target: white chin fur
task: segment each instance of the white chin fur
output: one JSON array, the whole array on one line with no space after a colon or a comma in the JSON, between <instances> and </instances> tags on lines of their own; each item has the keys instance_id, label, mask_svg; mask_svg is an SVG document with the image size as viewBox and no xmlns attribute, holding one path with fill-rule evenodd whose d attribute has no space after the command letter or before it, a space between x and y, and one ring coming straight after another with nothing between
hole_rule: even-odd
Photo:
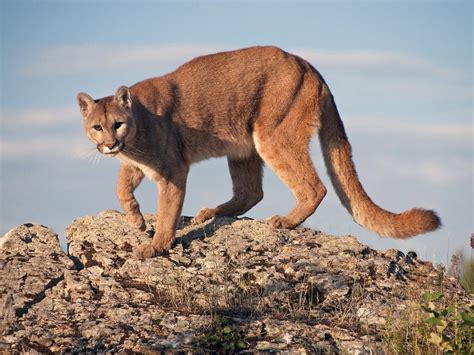
<instances>
[{"instance_id":1,"label":"white chin fur","mask_svg":"<svg viewBox=\"0 0 474 355\"><path fill-rule=\"evenodd\" d=\"M105 154L114 156L115 155L120 152L121 148L123 147L123 143L120 143L120 144L111 149L105 146L102 147L102 153Z\"/></svg>"}]
</instances>

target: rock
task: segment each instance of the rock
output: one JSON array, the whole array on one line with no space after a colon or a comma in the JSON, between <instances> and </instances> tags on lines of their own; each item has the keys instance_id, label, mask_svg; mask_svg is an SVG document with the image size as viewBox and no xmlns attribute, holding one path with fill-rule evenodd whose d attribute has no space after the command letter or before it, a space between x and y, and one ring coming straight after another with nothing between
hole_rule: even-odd
<instances>
[{"instance_id":1,"label":"rock","mask_svg":"<svg viewBox=\"0 0 474 355\"><path fill-rule=\"evenodd\" d=\"M46 292L62 280L66 271L74 267L73 262L62 252L57 235L46 227L38 225L25 224L8 232L0 241L0 306L0 334L9 334L8 325L28 312L33 305L42 301L46 297Z\"/></svg>"},{"instance_id":2,"label":"rock","mask_svg":"<svg viewBox=\"0 0 474 355\"><path fill-rule=\"evenodd\" d=\"M133 246L149 241L153 233L154 216L146 215L147 231L141 232L128 226L124 215L116 211L105 211L97 216L78 218L67 228L68 256L60 250L57 236L50 229L37 225L23 225L11 231L0 240L0 284L2 327L0 335L0 352L185 352L192 353L226 349L273 352L313 353L346 351L360 354L381 351L380 336L367 337L369 328L374 335L384 326L390 300L401 309L408 304L407 293L431 288L440 278L431 264L395 250L379 252L362 245L353 236L334 237L306 228L291 230L277 230L261 222L245 219L219 218L200 225L191 225L189 216L182 218L174 245L168 255L139 262L132 258ZM454 279L444 279L444 292L456 294L459 300L466 296Z\"/></svg>"}]
</instances>

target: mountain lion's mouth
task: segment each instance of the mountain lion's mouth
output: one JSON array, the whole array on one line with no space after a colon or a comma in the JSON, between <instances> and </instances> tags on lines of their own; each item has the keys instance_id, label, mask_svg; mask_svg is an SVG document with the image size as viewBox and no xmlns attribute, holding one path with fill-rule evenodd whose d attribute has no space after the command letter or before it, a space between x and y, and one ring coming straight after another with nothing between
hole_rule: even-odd
<instances>
[{"instance_id":1,"label":"mountain lion's mouth","mask_svg":"<svg viewBox=\"0 0 474 355\"><path fill-rule=\"evenodd\" d=\"M123 149L124 145L121 141L120 143L111 148L108 147L104 145L102 147L102 153L109 156L113 156L112 157L116 155Z\"/></svg>"}]
</instances>

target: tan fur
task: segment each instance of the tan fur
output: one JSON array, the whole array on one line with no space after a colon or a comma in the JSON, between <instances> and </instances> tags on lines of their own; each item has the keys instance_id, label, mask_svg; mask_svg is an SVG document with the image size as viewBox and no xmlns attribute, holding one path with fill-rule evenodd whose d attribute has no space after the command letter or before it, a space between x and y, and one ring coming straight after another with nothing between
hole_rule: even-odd
<instances>
[{"instance_id":1,"label":"tan fur","mask_svg":"<svg viewBox=\"0 0 474 355\"><path fill-rule=\"evenodd\" d=\"M94 101L89 95L80 92L78 99L87 136L95 143L100 152L116 156L122 163L117 189L117 194L130 223L140 229L146 228L133 192L145 175L159 184L159 208L155 235L151 244L136 247L135 256L142 259L167 251L171 246L184 199L187 175L191 164L213 157L227 156L233 187L233 198L215 208L205 208L197 214L194 221L199 222L218 216L233 216L245 213L263 198L262 183L262 162L267 163L292 191L297 203L287 216L273 216L266 221L277 228L294 228L314 212L326 194L326 189L317 174L309 154L309 145L312 135L319 133L324 158L333 184L343 204L359 224L382 236L403 238L435 230L440 226L440 220L434 212L420 209L415 209L399 214L388 212L375 205L367 195L360 183L351 156L351 148L332 96L322 77L309 63L298 57L274 47L251 48L199 57L183 65L171 74L142 81L129 88L120 87L114 96Z\"/></svg>"}]
</instances>

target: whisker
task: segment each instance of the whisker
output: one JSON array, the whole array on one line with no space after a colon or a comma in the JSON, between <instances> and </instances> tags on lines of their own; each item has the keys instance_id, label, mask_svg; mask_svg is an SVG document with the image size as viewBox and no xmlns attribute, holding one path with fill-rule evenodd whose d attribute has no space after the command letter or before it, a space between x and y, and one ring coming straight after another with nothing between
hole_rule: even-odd
<instances>
[{"instance_id":1,"label":"whisker","mask_svg":"<svg viewBox=\"0 0 474 355\"><path fill-rule=\"evenodd\" d=\"M133 152L125 150L124 151L124 152L136 157L145 157L145 155L141 153Z\"/></svg>"},{"instance_id":2,"label":"whisker","mask_svg":"<svg viewBox=\"0 0 474 355\"><path fill-rule=\"evenodd\" d=\"M97 159L96 163L97 165L100 161L103 155L98 152L97 155Z\"/></svg>"},{"instance_id":3,"label":"whisker","mask_svg":"<svg viewBox=\"0 0 474 355\"><path fill-rule=\"evenodd\" d=\"M140 153L145 154L145 152L135 147L131 147L132 149Z\"/></svg>"},{"instance_id":4,"label":"whisker","mask_svg":"<svg viewBox=\"0 0 474 355\"><path fill-rule=\"evenodd\" d=\"M92 165L93 165L95 158L95 154L96 156L95 152L89 156L88 159L88 163Z\"/></svg>"},{"instance_id":5,"label":"whisker","mask_svg":"<svg viewBox=\"0 0 474 355\"><path fill-rule=\"evenodd\" d=\"M146 153L139 149L135 147L125 146L123 149L124 152L128 152L128 153L137 155L141 156L145 156L146 154Z\"/></svg>"},{"instance_id":6,"label":"whisker","mask_svg":"<svg viewBox=\"0 0 474 355\"><path fill-rule=\"evenodd\" d=\"M95 151L90 161L91 166L92 165L95 165L95 163L97 159L97 154Z\"/></svg>"},{"instance_id":7,"label":"whisker","mask_svg":"<svg viewBox=\"0 0 474 355\"><path fill-rule=\"evenodd\" d=\"M94 158L97 151L96 151L95 147L89 147L87 148L82 148L75 153L75 157L81 159L87 160L88 162L92 162L92 161Z\"/></svg>"}]
</instances>

